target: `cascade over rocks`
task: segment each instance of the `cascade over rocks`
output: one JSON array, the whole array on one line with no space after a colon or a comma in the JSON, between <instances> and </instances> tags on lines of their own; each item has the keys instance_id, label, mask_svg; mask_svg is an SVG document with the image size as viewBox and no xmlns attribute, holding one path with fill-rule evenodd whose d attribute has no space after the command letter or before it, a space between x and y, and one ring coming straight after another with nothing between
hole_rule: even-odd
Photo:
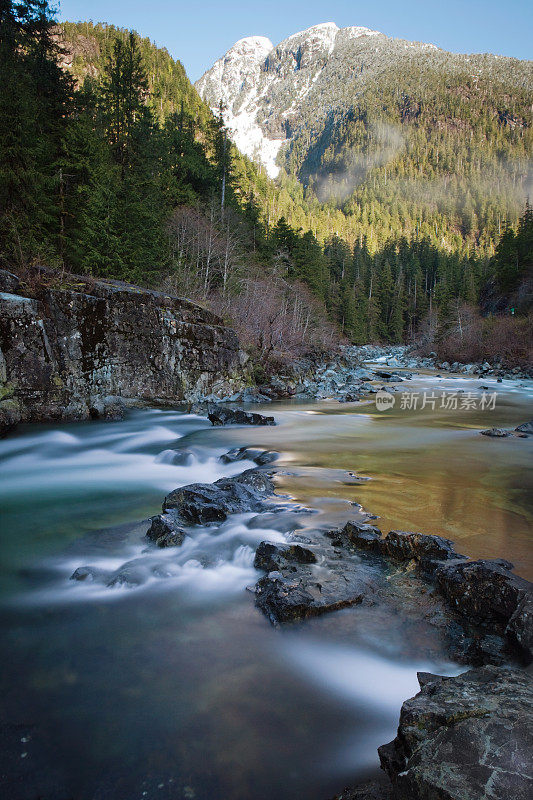
<instances>
[{"instance_id":1,"label":"cascade over rocks","mask_svg":"<svg viewBox=\"0 0 533 800\"><path fill-rule=\"evenodd\" d=\"M397 738L378 749L381 763L390 780L390 786L375 780L343 791L335 800L481 800L485 798L525 800L531 796L532 780L529 764L533 733L529 715L533 692L527 671L504 666L517 657L531 658L533 627L532 585L512 573L512 564L502 559L471 561L455 550L452 542L442 537L406 531L391 531L385 536L365 518L351 520L337 530L310 529L295 520L300 507L274 505L272 473L256 467L232 478L223 478L212 484L192 484L175 490L165 497L162 514L152 517L146 537L159 547L179 547L195 526L222 523L230 514L254 511L258 515L247 522L248 528L263 527L285 532L285 543L262 541L255 552L254 567L265 572L255 586L255 604L275 626L354 606L365 624L396 617L412 629L423 629L422 639L431 657L430 628L455 661L478 667L453 678L419 673L420 693L403 704ZM152 578L173 576L172 561L155 562L139 556L112 572L89 566L78 567L71 579L101 583L109 587L138 587ZM238 447L226 454L226 463L262 458L264 451Z\"/></svg>"}]
</instances>

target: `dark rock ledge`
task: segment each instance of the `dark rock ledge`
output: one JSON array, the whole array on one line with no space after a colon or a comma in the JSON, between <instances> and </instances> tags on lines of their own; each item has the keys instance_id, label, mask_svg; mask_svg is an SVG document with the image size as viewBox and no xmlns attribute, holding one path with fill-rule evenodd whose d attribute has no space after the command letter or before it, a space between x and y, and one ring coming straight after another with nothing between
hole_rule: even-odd
<instances>
[{"instance_id":1,"label":"dark rock ledge","mask_svg":"<svg viewBox=\"0 0 533 800\"><path fill-rule=\"evenodd\" d=\"M441 537L393 530L384 537L376 526L352 521L340 529L323 533L317 531L307 537L308 548L296 548L262 543L257 551L256 566L268 572L256 584L256 604L275 625L295 621L353 605L377 606L410 619L423 619L442 634L451 658L465 664L503 663L512 658L529 662L533 645L531 584L511 572L512 565L502 560L470 560L455 551L452 542Z\"/></svg>"}]
</instances>

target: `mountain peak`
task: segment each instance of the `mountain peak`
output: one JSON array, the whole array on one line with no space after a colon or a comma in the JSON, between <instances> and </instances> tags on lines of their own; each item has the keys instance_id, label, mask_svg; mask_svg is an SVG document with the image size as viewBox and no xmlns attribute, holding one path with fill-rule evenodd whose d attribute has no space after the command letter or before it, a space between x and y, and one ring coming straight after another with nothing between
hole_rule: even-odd
<instances>
[{"instance_id":1,"label":"mountain peak","mask_svg":"<svg viewBox=\"0 0 533 800\"><path fill-rule=\"evenodd\" d=\"M234 51L238 51L239 53L248 52L255 54L258 56L266 57L273 48L274 46L268 37L258 36L250 36L242 38L235 43L226 55L227 56Z\"/></svg>"},{"instance_id":2,"label":"mountain peak","mask_svg":"<svg viewBox=\"0 0 533 800\"><path fill-rule=\"evenodd\" d=\"M486 72L500 62L492 56L479 63L470 57L449 53L427 44L392 38L363 26L338 27L334 22L324 22L293 34L275 46L266 37L252 36L240 40L195 84L200 96L216 111L223 102L225 122L231 138L241 151L264 166L271 178L279 173L280 151L285 145L290 148L301 132L304 141L308 141L310 133L322 125L325 119L340 118L352 102L377 81L382 83L384 74L396 73L405 85L405 75L421 68L439 75L459 69L477 75L481 67Z\"/></svg>"}]
</instances>

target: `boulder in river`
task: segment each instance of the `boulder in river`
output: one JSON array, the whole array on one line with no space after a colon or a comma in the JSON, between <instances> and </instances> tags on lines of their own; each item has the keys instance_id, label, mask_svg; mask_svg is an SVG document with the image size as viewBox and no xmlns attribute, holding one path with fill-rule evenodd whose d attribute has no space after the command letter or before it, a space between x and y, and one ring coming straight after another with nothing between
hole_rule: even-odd
<instances>
[{"instance_id":1,"label":"boulder in river","mask_svg":"<svg viewBox=\"0 0 533 800\"><path fill-rule=\"evenodd\" d=\"M257 607L261 609L274 625L295 621L337 610L361 603L373 591L372 586L365 578L354 573L345 575L340 565L335 573L331 573L327 582L323 583L307 566L302 565L294 577L279 570L272 571L258 581L255 588Z\"/></svg>"},{"instance_id":2,"label":"boulder in river","mask_svg":"<svg viewBox=\"0 0 533 800\"><path fill-rule=\"evenodd\" d=\"M391 779L395 800L482 800L489 798L504 800L529 800L533 794L533 776L531 754L533 747L533 724L531 714L533 699L533 685L527 671L491 666L484 666L450 678L419 672L421 691L402 706L397 737L394 741L379 748L381 764Z\"/></svg>"},{"instance_id":3,"label":"boulder in river","mask_svg":"<svg viewBox=\"0 0 533 800\"><path fill-rule=\"evenodd\" d=\"M512 564L501 560L478 560L476 561L454 562L440 565L436 571L436 576L440 591L455 608L471 620L487 623L501 623L507 626L506 633L515 639L531 659L532 593L531 583L511 572Z\"/></svg>"},{"instance_id":4,"label":"boulder in river","mask_svg":"<svg viewBox=\"0 0 533 800\"><path fill-rule=\"evenodd\" d=\"M270 416L265 416L258 413L245 411L242 409L231 409L224 406L210 405L208 408L208 417L213 426L220 426L232 424L247 425L275 425L274 417Z\"/></svg>"},{"instance_id":5,"label":"boulder in river","mask_svg":"<svg viewBox=\"0 0 533 800\"><path fill-rule=\"evenodd\" d=\"M212 484L192 484L176 489L165 498L162 511L166 512L170 509L175 509L181 520L186 524L202 524L226 520L228 514L264 510L266 497L273 493L274 487L271 479L266 473L253 468L233 478L222 478Z\"/></svg>"},{"instance_id":6,"label":"boulder in river","mask_svg":"<svg viewBox=\"0 0 533 800\"><path fill-rule=\"evenodd\" d=\"M464 559L465 557L455 551L452 541L439 536L405 531L391 531L383 538L380 529L369 524L356 521L348 521L340 531L331 531L327 535L334 540L334 544L350 544L362 549L366 550L401 561L416 561L422 563L452 559Z\"/></svg>"},{"instance_id":7,"label":"boulder in river","mask_svg":"<svg viewBox=\"0 0 533 800\"><path fill-rule=\"evenodd\" d=\"M160 548L181 546L186 536L186 532L180 523L181 521L174 511L167 511L169 512L155 516L151 518L151 525L146 535L153 542Z\"/></svg>"},{"instance_id":8,"label":"boulder in river","mask_svg":"<svg viewBox=\"0 0 533 800\"><path fill-rule=\"evenodd\" d=\"M294 563L309 564L316 562L316 556L311 550L296 543L282 544L275 544L267 541L261 543L257 549L254 561L254 567L258 569L262 569L268 572L278 570L283 567L291 567Z\"/></svg>"},{"instance_id":9,"label":"boulder in river","mask_svg":"<svg viewBox=\"0 0 533 800\"><path fill-rule=\"evenodd\" d=\"M279 453L272 451L266 451L244 447L234 448L221 456L219 460L223 463L234 463L243 460L250 460L260 466L265 465L274 461L279 457Z\"/></svg>"},{"instance_id":10,"label":"boulder in river","mask_svg":"<svg viewBox=\"0 0 533 800\"><path fill-rule=\"evenodd\" d=\"M533 435L533 420L524 423L516 427L515 430L516 432L531 435Z\"/></svg>"},{"instance_id":11,"label":"boulder in river","mask_svg":"<svg viewBox=\"0 0 533 800\"><path fill-rule=\"evenodd\" d=\"M495 427L481 431L481 435L488 436L486 437L501 438L508 437L511 435L510 432L504 429L500 429Z\"/></svg>"}]
</instances>

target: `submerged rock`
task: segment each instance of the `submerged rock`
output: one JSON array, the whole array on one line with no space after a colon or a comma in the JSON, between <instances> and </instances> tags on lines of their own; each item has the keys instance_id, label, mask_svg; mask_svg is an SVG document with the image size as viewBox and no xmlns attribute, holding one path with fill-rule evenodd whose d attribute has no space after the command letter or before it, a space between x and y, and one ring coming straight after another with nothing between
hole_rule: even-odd
<instances>
[{"instance_id":1,"label":"submerged rock","mask_svg":"<svg viewBox=\"0 0 533 800\"><path fill-rule=\"evenodd\" d=\"M245 447L234 448L221 456L219 460L223 463L234 463L243 460L250 460L260 466L265 465L274 461L279 457L279 454L273 451L265 451L257 449L253 449Z\"/></svg>"},{"instance_id":2,"label":"submerged rock","mask_svg":"<svg viewBox=\"0 0 533 800\"><path fill-rule=\"evenodd\" d=\"M242 409L230 409L225 406L213 406L208 407L208 417L213 426L220 426L232 424L247 425L275 425L274 417L270 416L265 416L258 413L245 411Z\"/></svg>"},{"instance_id":3,"label":"submerged rock","mask_svg":"<svg viewBox=\"0 0 533 800\"><path fill-rule=\"evenodd\" d=\"M128 588L132 588L140 586L144 584L149 580L153 573L145 559L139 558L125 563L110 576L106 583L107 587L114 587L123 586Z\"/></svg>"},{"instance_id":4,"label":"submerged rock","mask_svg":"<svg viewBox=\"0 0 533 800\"><path fill-rule=\"evenodd\" d=\"M105 583L111 574L110 570L107 570L90 566L84 566L77 568L69 579L81 582L84 581L88 582Z\"/></svg>"},{"instance_id":5,"label":"submerged rock","mask_svg":"<svg viewBox=\"0 0 533 800\"><path fill-rule=\"evenodd\" d=\"M533 725L531 715L533 689L530 677L524 670L487 666L450 678L422 673L418 675L422 691L402 705L397 737L394 741L379 748L380 763L391 779L396 800L481 800L485 798L527 800L533 794L533 778L531 756L533 745Z\"/></svg>"},{"instance_id":6,"label":"submerged rock","mask_svg":"<svg viewBox=\"0 0 533 800\"><path fill-rule=\"evenodd\" d=\"M510 432L504 429L499 429L495 427L481 431L481 435L497 438L502 438L510 436Z\"/></svg>"}]
</instances>

